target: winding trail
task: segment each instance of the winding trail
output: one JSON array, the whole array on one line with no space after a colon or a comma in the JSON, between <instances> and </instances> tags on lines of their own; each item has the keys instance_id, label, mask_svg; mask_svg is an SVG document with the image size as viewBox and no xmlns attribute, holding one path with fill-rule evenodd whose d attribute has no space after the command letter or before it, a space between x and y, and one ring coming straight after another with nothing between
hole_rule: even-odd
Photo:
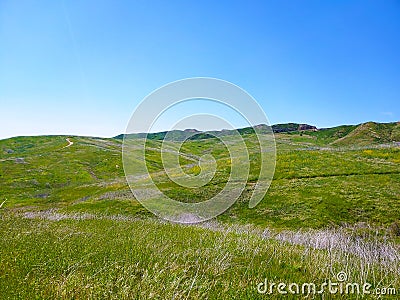
<instances>
[{"instance_id":1,"label":"winding trail","mask_svg":"<svg viewBox=\"0 0 400 300\"><path fill-rule=\"evenodd\" d=\"M74 144L69 138L66 138L66 140L68 143L69 144L63 147L64 148L65 148L69 147Z\"/></svg>"}]
</instances>

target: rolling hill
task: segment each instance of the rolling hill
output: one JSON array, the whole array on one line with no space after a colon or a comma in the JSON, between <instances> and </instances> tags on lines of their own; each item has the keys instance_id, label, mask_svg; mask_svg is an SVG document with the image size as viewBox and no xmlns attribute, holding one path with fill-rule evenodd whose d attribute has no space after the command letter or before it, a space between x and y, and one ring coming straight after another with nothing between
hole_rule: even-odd
<instances>
[{"instance_id":1,"label":"rolling hill","mask_svg":"<svg viewBox=\"0 0 400 300\"><path fill-rule=\"evenodd\" d=\"M270 127L274 133L279 134L283 133L294 134L298 134L312 136L320 145L353 146L363 146L389 143L400 142L400 122L385 123L367 122L357 125L343 125L330 128L318 128L312 125L295 123L275 124ZM195 129L189 129L185 130L176 130L169 132L169 138L178 141L182 141L191 136L191 139L205 139L230 135L232 134L232 130L202 132ZM165 132L150 133L147 135L143 133L127 134L120 134L114 138L121 140L125 137L130 138L142 138L146 137L152 140L163 140L168 132L164 131ZM238 129L238 133L245 134L254 133L252 127ZM270 130L266 125L261 124L255 127L261 133Z\"/></svg>"},{"instance_id":2,"label":"rolling hill","mask_svg":"<svg viewBox=\"0 0 400 300\"><path fill-rule=\"evenodd\" d=\"M0 296L5 299L212 299L278 299L280 295L264 295L257 292L257 285L267 279L276 282L314 282L319 285L330 280L337 281L337 274L345 272L349 282L370 283L373 290L400 286L399 240L400 236L400 154L398 123L366 123L317 130L296 124L280 125L276 133L277 160L274 179L263 201L253 209L248 208L248 199L257 179L258 149L253 129L245 128L240 130L250 155L250 175L244 191L232 207L214 220L194 226L170 223L152 216L133 196L126 181L121 158L122 138L103 138L68 136L17 137L0 141ZM154 181L162 192L182 202L202 201L221 191L229 174L229 154L221 143L209 133L193 132L198 135L184 142L179 150L181 167L189 174L197 174L197 158L211 153L217 161L216 175L203 188L183 188L173 183L163 171L161 156L162 133L152 135L147 144L146 162ZM360 299L358 294L327 294L326 299ZM174 137L179 144L188 132L176 131ZM174 141L168 141L169 151L174 151ZM213 132L217 135L231 136L229 132ZM131 136L133 145L141 136ZM366 299L374 299L376 294L362 296Z\"/></svg>"},{"instance_id":3,"label":"rolling hill","mask_svg":"<svg viewBox=\"0 0 400 300\"><path fill-rule=\"evenodd\" d=\"M355 126L340 126L328 129L280 132L276 133L277 159L274 181L264 200L255 210L246 209L246 193L242 194L242 199L219 219L231 221L235 220L277 227L297 228L306 227L323 227L329 224L368 222L379 224L392 224L400 214L398 204L399 148L398 143L393 143L399 128L399 123L380 124L371 122ZM0 141L0 162L2 166L0 180L2 193L1 202L6 200L5 208L34 207L40 208L55 207L70 211L89 211L135 215L149 214L133 197L125 180L121 157L121 137L108 139L88 137L60 136L42 136L38 137L18 137ZM204 197L212 195L221 190L229 172L224 162L228 156L225 147L207 133L198 133L199 137L183 142L181 161L189 173L196 172L192 161L187 159L190 155L196 157L212 152L221 163L216 175L205 189L185 189L174 184L165 176L156 176L157 183L164 192L183 201L203 201ZM162 133L151 135L147 160L151 172L164 171L160 160ZM257 164L258 157L251 128L240 129L248 145L253 166ZM247 190L257 178L257 169L251 169ZM180 141L187 132L177 131L175 137ZM226 130L212 134L230 135Z\"/></svg>"}]
</instances>

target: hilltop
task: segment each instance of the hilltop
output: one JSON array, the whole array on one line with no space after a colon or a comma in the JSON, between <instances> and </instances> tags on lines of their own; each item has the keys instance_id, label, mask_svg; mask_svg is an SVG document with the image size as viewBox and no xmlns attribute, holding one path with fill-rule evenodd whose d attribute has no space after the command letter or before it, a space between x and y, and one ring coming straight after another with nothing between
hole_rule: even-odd
<instances>
[{"instance_id":1,"label":"hilltop","mask_svg":"<svg viewBox=\"0 0 400 300\"><path fill-rule=\"evenodd\" d=\"M219 131L208 131L204 132L196 129L187 129L181 130L166 131L154 133L148 133L147 138L155 140L163 140L168 132L170 138L178 140L184 140L191 136L192 136L194 132L197 136L192 139L200 139L213 138L216 136L224 136L233 134L233 130L224 129ZM272 128L273 133L292 132L308 130L312 130L316 131L317 127L307 124L289 123L283 124L275 124L270 127L264 124L260 124L253 127L238 128L237 131L242 134L254 133L254 129L261 133L269 132ZM131 138L142 138L146 137L146 133L135 133L125 135L126 137ZM120 139L124 139L124 134L120 134L114 138Z\"/></svg>"},{"instance_id":2,"label":"hilltop","mask_svg":"<svg viewBox=\"0 0 400 300\"><path fill-rule=\"evenodd\" d=\"M338 145L349 145L353 144L362 145L378 144L394 142L400 142L400 122L394 123L382 123L368 122L361 124L352 130L346 135L336 140L331 143Z\"/></svg>"},{"instance_id":3,"label":"hilltop","mask_svg":"<svg viewBox=\"0 0 400 300\"><path fill-rule=\"evenodd\" d=\"M356 125L342 125L329 128L318 128L312 125L306 124L293 123L275 124L270 127L262 124L252 127L241 128L237 130L241 135L254 133L254 129L261 133L269 133L271 128L274 134L289 134L310 137L309 142L320 146L327 145L335 147L348 146L363 146L384 144L400 142L400 122L383 123L371 122L367 122ZM234 130L208 131L204 132L193 129L180 130L166 131L148 134L147 138L151 140L163 140L167 134L170 140L181 141L188 139L197 140L233 135ZM113 138L121 140L125 137L132 139L146 137L146 133L136 133L132 134L121 134Z\"/></svg>"}]
</instances>

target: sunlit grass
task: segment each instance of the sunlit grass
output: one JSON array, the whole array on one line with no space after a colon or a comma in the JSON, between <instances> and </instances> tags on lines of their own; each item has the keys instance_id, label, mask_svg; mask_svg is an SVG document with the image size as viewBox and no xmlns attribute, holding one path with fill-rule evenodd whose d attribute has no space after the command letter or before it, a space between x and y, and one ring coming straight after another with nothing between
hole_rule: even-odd
<instances>
[{"instance_id":1,"label":"sunlit grass","mask_svg":"<svg viewBox=\"0 0 400 300\"><path fill-rule=\"evenodd\" d=\"M319 133L277 134L277 161L274 179L263 201L254 209L248 208L248 201L259 172L259 150L252 134L244 135L250 158L250 171L248 184L238 201L216 221L196 226L183 226L159 221L135 200L126 182L121 159L121 140L69 137L75 143L66 149L66 137L23 137L0 141L0 205L0 295L0 299L91 299L266 299L258 293L255 286L266 278L271 280L321 283L343 270L356 282L367 281L376 286L400 286L399 277L400 149L394 145L340 148L330 143L353 131L353 126ZM163 171L160 152L161 141L149 141L148 166L157 187L170 197L184 202L199 202L212 197L222 190L230 174L231 161L225 147L215 139L185 141L181 148L180 163L186 174L196 175L200 174L199 159L203 154L212 154L216 160L216 172L211 181L200 188L179 187ZM172 141L168 143L169 150L178 149ZM135 181L139 185L147 180L139 177Z\"/></svg>"},{"instance_id":2,"label":"sunlit grass","mask_svg":"<svg viewBox=\"0 0 400 300\"><path fill-rule=\"evenodd\" d=\"M256 286L266 278L278 282L314 282L318 284L330 279L335 281L335 275L341 271L347 272L351 282L369 282L374 286L399 286L398 263L371 261L340 249L325 249L319 250L284 242L297 239L283 236L269 237L256 229L235 227L225 229L211 225L211 229L163 223L155 220L107 219L63 219L51 221L44 219L27 219L4 214L0 223L0 253L1 257L0 292L3 298L86 299L110 298L115 299L263 299L263 295L258 294ZM346 295L345 299L357 297ZM331 236L326 232L326 239Z\"/></svg>"}]
</instances>

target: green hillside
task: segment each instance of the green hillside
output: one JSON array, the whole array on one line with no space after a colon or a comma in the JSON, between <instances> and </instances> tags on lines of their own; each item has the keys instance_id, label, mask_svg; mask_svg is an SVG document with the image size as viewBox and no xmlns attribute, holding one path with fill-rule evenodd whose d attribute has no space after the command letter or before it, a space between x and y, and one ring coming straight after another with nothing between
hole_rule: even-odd
<instances>
[{"instance_id":1,"label":"green hillside","mask_svg":"<svg viewBox=\"0 0 400 300\"><path fill-rule=\"evenodd\" d=\"M242 129L241 133L248 149L251 162L250 174L245 190L237 202L226 212L212 221L191 226L171 223L156 218L134 199L126 181L121 158L122 139L64 136L17 137L0 141L0 298L9 299L263 299L280 299L280 294L264 295L257 292L257 284L267 279L276 282L314 282L318 285L333 279L340 272L346 272L349 282L369 282L373 288L400 287L399 243L400 239L400 148L398 144L399 125L395 123L385 124L367 123L357 126L342 126L320 130L298 130L276 133L277 161L274 180L262 202L252 210L248 206L248 200L258 176L259 149L252 129ZM197 174L197 157L211 153L217 161L216 175L203 188L183 188L173 183L163 171L160 137L148 140L146 155L147 165L159 189L169 196L184 202L200 202L219 192L229 176L230 168L227 149L217 138L200 133L183 143L180 149L180 164L187 174ZM325 299L360 299L360 294L327 294ZM175 147L175 141L168 141L169 151ZM376 295L364 295L364 299L375 299ZM179 142L182 136L179 132L176 137ZM299 296L287 295L290 300Z\"/></svg>"},{"instance_id":2,"label":"green hillside","mask_svg":"<svg viewBox=\"0 0 400 300\"><path fill-rule=\"evenodd\" d=\"M342 146L359 145L363 146L367 145L376 144L381 144L394 142L398 142L400 141L398 133L400 129L400 123L389 123L385 124L379 123L369 122L360 125L352 131L347 135L333 142L333 144Z\"/></svg>"},{"instance_id":3,"label":"green hillside","mask_svg":"<svg viewBox=\"0 0 400 300\"><path fill-rule=\"evenodd\" d=\"M275 134L286 134L313 137L308 141L321 146L327 145L336 146L351 146L355 147L391 143L400 141L400 122L384 123L367 122L359 125L343 125L330 128L322 128L318 129L313 126L305 124L294 123L276 124L271 126L270 129L264 125L260 125L256 126L259 132L267 132L272 129ZM169 134L169 139L177 141L182 141L188 139L195 140L212 138L232 135L233 131L229 130L202 132L193 129L191 130L176 130L169 132L150 133L147 135L142 133L132 134L128 134L124 137L133 139L146 137L151 140L163 140L167 133ZM238 129L239 134L247 134L254 133L254 129L250 127ZM125 135L122 134L115 137L117 139L122 140Z\"/></svg>"},{"instance_id":4,"label":"green hillside","mask_svg":"<svg viewBox=\"0 0 400 300\"><path fill-rule=\"evenodd\" d=\"M394 123L388 124L367 123L359 126L342 126L318 131L281 133L276 134L277 152L277 164L273 183L264 200L256 209L247 209L247 200L252 184L257 178L257 169L251 169L247 192L243 193L240 201L221 217L223 221L260 224L281 228L301 228L308 227L319 228L332 224L370 222L379 225L388 225L397 220L400 214L398 201L399 189L399 147L376 148L377 141L388 142L399 125ZM55 207L70 211L92 211L109 214L118 213L133 215L150 215L133 197L125 180L121 157L122 140L85 137L69 137L74 144L68 147L67 136L43 136L39 137L19 137L0 141L2 171L0 175L2 191L0 202L6 200L5 208L36 207L40 208ZM159 175L154 178L162 191L182 201L203 201L205 197L215 194L222 189L229 173L224 160L229 157L225 147L214 138L187 140L182 147L181 164L189 166L187 172L195 171L192 160L187 160L188 155L200 156L211 151L220 163L217 174L206 188L196 189L183 188L171 182L167 176ZM151 172L163 171L160 153L161 141L150 141L147 159ZM248 145L253 166L257 165L258 158L253 133L243 133ZM340 151L334 150L340 145ZM359 145L360 150L354 150Z\"/></svg>"}]
</instances>

